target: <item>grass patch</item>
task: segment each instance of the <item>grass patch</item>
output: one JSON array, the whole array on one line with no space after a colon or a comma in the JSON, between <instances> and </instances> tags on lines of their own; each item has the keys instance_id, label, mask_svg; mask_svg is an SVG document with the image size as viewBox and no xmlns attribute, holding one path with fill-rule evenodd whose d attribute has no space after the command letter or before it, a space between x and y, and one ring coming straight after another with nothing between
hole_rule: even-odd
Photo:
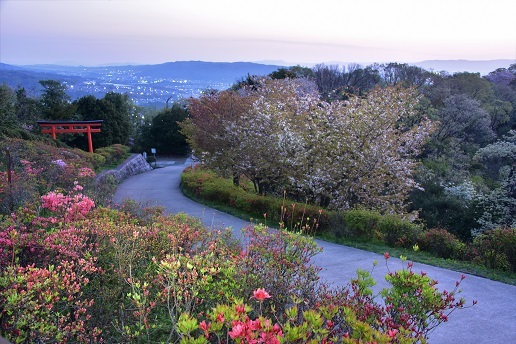
<instances>
[{"instance_id":1,"label":"grass patch","mask_svg":"<svg viewBox=\"0 0 516 344\"><path fill-rule=\"evenodd\" d=\"M350 238L337 238L322 232L317 238L323 240L368 251L380 254L387 252L393 257L405 256L408 260L433 266L444 268L485 278L501 282L512 285L516 285L516 273L502 271L490 269L480 265L469 262L450 259L445 259L437 257L428 252L420 251L415 251L412 249L397 247L392 247L382 243L357 240Z\"/></svg>"}]
</instances>

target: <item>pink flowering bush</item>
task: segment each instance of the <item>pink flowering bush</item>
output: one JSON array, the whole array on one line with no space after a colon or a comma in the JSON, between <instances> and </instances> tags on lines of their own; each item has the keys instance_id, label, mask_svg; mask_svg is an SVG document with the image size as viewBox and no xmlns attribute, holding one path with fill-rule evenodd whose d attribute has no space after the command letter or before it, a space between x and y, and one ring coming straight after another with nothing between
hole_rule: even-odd
<instances>
[{"instance_id":1,"label":"pink flowering bush","mask_svg":"<svg viewBox=\"0 0 516 344\"><path fill-rule=\"evenodd\" d=\"M0 334L14 342L63 342L72 341L80 343L88 343L97 340L101 330L90 325L89 308L94 304L94 299L84 294L92 277L103 272L96 265L96 246L90 239L89 233L76 228L68 221L56 217L40 218L34 209L22 208L9 216L1 219L0 234Z\"/></svg>"},{"instance_id":2,"label":"pink flowering bush","mask_svg":"<svg viewBox=\"0 0 516 344\"><path fill-rule=\"evenodd\" d=\"M84 188L75 181L74 186L69 195L64 195L63 193L55 191L49 193L41 197L42 203L41 208L50 210L53 214L61 216L66 222L82 219L95 205L93 200L81 193Z\"/></svg>"},{"instance_id":3,"label":"pink flowering bush","mask_svg":"<svg viewBox=\"0 0 516 344\"><path fill-rule=\"evenodd\" d=\"M293 343L416 343L416 339L411 337L408 331L392 329L383 332L358 319L353 309L343 306L323 305L301 312L298 304L294 303L287 310L283 322L278 322L276 317L268 317L261 314L262 304L275 297L262 289L253 292L254 295L268 295L267 299L246 303L238 301L230 305L219 305L211 310L204 316L196 317L186 313L181 314L177 326L181 343L261 343L268 344Z\"/></svg>"}]
</instances>

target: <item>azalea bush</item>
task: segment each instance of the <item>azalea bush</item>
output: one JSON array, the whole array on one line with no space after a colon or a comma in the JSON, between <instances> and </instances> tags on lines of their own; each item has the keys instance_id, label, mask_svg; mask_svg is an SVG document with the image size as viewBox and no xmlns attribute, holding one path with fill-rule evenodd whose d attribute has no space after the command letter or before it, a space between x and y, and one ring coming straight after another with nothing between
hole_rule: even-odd
<instances>
[{"instance_id":1,"label":"azalea bush","mask_svg":"<svg viewBox=\"0 0 516 344\"><path fill-rule=\"evenodd\" d=\"M316 291L320 282L318 273L320 269L310 264L311 258L322 251L313 239L298 234L280 230L276 230L261 226L249 226L244 229L244 242L247 242L240 255L237 270L236 279L243 288L242 298L258 288L264 288L268 290L275 290L277 296L270 303L270 308L266 308L262 311L270 316L275 312L282 314L291 305L292 297L302 301L308 307L315 305L317 297Z\"/></svg>"},{"instance_id":2,"label":"azalea bush","mask_svg":"<svg viewBox=\"0 0 516 344\"><path fill-rule=\"evenodd\" d=\"M93 206L92 201L80 193L78 186L73 197L51 193L42 197L39 204L31 204L1 219L0 240L0 302L0 334L15 342L58 342L73 341L86 343L97 340L101 330L89 324L90 315L88 311L94 300L84 294L93 275L102 273L96 264L97 246L90 241L88 233L76 228L73 223L85 217Z\"/></svg>"},{"instance_id":3,"label":"azalea bush","mask_svg":"<svg viewBox=\"0 0 516 344\"><path fill-rule=\"evenodd\" d=\"M55 146L47 142L33 141L27 141L19 139L1 139L0 144L0 213L7 214L27 203L32 203L42 195L52 191L60 192L72 189L77 181L84 188L83 193L93 199L99 204L109 205L116 187L116 181L108 178L101 180L96 180L96 172L106 163L106 159L103 155L85 152L81 150ZM115 163L127 155L127 147L119 145L104 148L113 155L109 163ZM11 174L11 181L9 184L7 166L7 148L9 149Z\"/></svg>"},{"instance_id":4,"label":"azalea bush","mask_svg":"<svg viewBox=\"0 0 516 344\"><path fill-rule=\"evenodd\" d=\"M351 308L335 306L322 306L301 312L295 303L287 310L284 322L280 323L276 322L274 318L262 315L262 308L274 299L275 295L270 295L265 289L256 289L246 304L239 301L229 305L219 305L211 310L205 317L193 317L188 314L181 314L178 325L181 343L264 343L269 344L292 343L415 343L417 340L408 336L406 331L390 330L384 333L357 319L356 315Z\"/></svg>"},{"instance_id":5,"label":"azalea bush","mask_svg":"<svg viewBox=\"0 0 516 344\"><path fill-rule=\"evenodd\" d=\"M219 304L203 316L195 316L185 313L181 314L177 326L181 343L349 343L417 343L426 342L429 333L447 319L454 310L464 307L465 301L461 299L456 299L463 276L457 281L455 289L450 292L436 290L436 282L423 273L413 273L411 264L407 263L402 269L389 274L385 277L391 286L382 290L379 295L373 295L372 287L376 283L367 271L359 271L357 276L345 289L326 291L321 294L318 303L310 307L306 307L304 299L293 296L289 307L278 313L272 305L277 297L282 298L280 294L271 294L261 287L252 292L248 302L237 301L228 305ZM269 314L265 313L264 309L274 310ZM384 258L389 259L388 252Z\"/></svg>"},{"instance_id":6,"label":"azalea bush","mask_svg":"<svg viewBox=\"0 0 516 344\"><path fill-rule=\"evenodd\" d=\"M247 343L253 340L265 343L288 342L352 342L358 340L384 342L413 342L424 337L426 328L415 330L407 320L408 315L420 320L422 314L438 314L449 309L460 308L462 304L452 305L449 299L431 306L429 301L416 310L408 308L397 318L366 289L375 282L366 273L351 281L348 287L341 290L331 290L318 278L318 269L310 265L310 259L320 251L313 239L281 230L275 230L260 226L251 226L244 231L244 247L233 240L227 232L209 231L197 221L183 214L165 216L159 209L142 211L146 216L140 218L123 211L105 208L92 208L69 217L68 210L78 208L59 206L75 200L80 203L84 198L67 198L66 193L54 203L48 204L48 197L42 197L41 202L2 219L0 287L0 334L14 342L34 341L125 342ZM408 292L394 292L405 285L395 283L408 276L394 273L391 281L394 287L386 294L390 303L403 302ZM415 293L428 287L426 279L416 279L411 284ZM435 290L434 302L443 295Z\"/></svg>"}]
</instances>

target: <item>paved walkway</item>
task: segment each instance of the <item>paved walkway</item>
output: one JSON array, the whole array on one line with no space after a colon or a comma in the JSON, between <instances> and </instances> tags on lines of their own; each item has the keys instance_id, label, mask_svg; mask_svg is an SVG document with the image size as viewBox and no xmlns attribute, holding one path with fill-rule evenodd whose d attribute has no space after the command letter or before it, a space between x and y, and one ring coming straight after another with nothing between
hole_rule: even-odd
<instances>
[{"instance_id":1,"label":"paved walkway","mask_svg":"<svg viewBox=\"0 0 516 344\"><path fill-rule=\"evenodd\" d=\"M516 343L516 287L467 274L462 284L462 295L466 300L467 304L471 304L472 300L477 300L478 304L473 307L457 310L451 315L448 322L441 325L431 334L429 342L439 344L486 343ZM183 164L169 166L131 177L120 185L115 195L115 203L127 198L152 204L164 206L167 212L172 213L182 212L201 219L207 227L231 227L236 237L240 237L240 229L249 224L242 220L197 203L185 197L179 189L180 175L183 169L193 163L189 159ZM379 262L372 275L379 283L378 288L385 287L384 277L387 272L382 255L322 241L317 241L324 251L313 259L323 270L320 277L336 285L345 285L355 275L358 268L370 270L375 259ZM438 287L451 291L462 273L416 263L413 271L426 271L430 277L439 281ZM401 260L391 258L388 263L391 270L401 267Z\"/></svg>"}]
</instances>

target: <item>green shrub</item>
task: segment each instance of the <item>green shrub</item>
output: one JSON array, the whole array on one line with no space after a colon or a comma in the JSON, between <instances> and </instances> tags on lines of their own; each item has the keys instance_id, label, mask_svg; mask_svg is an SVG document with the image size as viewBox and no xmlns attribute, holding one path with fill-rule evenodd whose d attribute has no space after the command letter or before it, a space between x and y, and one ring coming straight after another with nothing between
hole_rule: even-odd
<instances>
[{"instance_id":1,"label":"green shrub","mask_svg":"<svg viewBox=\"0 0 516 344\"><path fill-rule=\"evenodd\" d=\"M97 148L94 153L104 156L106 163L113 165L121 163L128 156L130 149L129 147L119 144L115 144L107 147Z\"/></svg>"},{"instance_id":2,"label":"green shrub","mask_svg":"<svg viewBox=\"0 0 516 344\"><path fill-rule=\"evenodd\" d=\"M183 190L188 194L208 201L231 207L245 213L258 220L264 220L270 226L284 228L292 231L313 234L331 230L337 236L342 236L360 238L368 240L381 240L392 246L410 247L416 243L421 227L397 215L382 215L376 211L361 209L356 209L338 213L329 211L322 211L320 207L308 204L270 196L263 196L246 190L242 187L234 186L231 179L218 177L214 172L197 165L193 168L186 168L181 177Z\"/></svg>"},{"instance_id":3,"label":"green shrub","mask_svg":"<svg viewBox=\"0 0 516 344\"><path fill-rule=\"evenodd\" d=\"M378 228L385 243L391 246L396 246L408 248L416 244L418 238L421 232L421 226L420 226L405 219L398 215L392 214L384 215L379 217Z\"/></svg>"},{"instance_id":4,"label":"green shrub","mask_svg":"<svg viewBox=\"0 0 516 344\"><path fill-rule=\"evenodd\" d=\"M444 229L431 229L423 232L418 241L418 245L420 249L434 254L439 257L444 258L460 259L464 258L466 251L466 245L462 242L453 234Z\"/></svg>"},{"instance_id":5,"label":"green shrub","mask_svg":"<svg viewBox=\"0 0 516 344\"><path fill-rule=\"evenodd\" d=\"M371 240L379 237L380 232L379 231L378 225L381 217L379 213L373 211L362 209L357 209L344 212L343 216L345 227L345 236L356 237Z\"/></svg>"},{"instance_id":6,"label":"green shrub","mask_svg":"<svg viewBox=\"0 0 516 344\"><path fill-rule=\"evenodd\" d=\"M89 153L91 157L90 159L95 170L97 171L103 166L106 164L106 157L100 154L94 153Z\"/></svg>"},{"instance_id":7,"label":"green shrub","mask_svg":"<svg viewBox=\"0 0 516 344\"><path fill-rule=\"evenodd\" d=\"M494 229L486 232L476 237L473 242L473 246L478 255L477 259L486 266L490 268L514 272L516 271L516 229Z\"/></svg>"}]
</instances>

